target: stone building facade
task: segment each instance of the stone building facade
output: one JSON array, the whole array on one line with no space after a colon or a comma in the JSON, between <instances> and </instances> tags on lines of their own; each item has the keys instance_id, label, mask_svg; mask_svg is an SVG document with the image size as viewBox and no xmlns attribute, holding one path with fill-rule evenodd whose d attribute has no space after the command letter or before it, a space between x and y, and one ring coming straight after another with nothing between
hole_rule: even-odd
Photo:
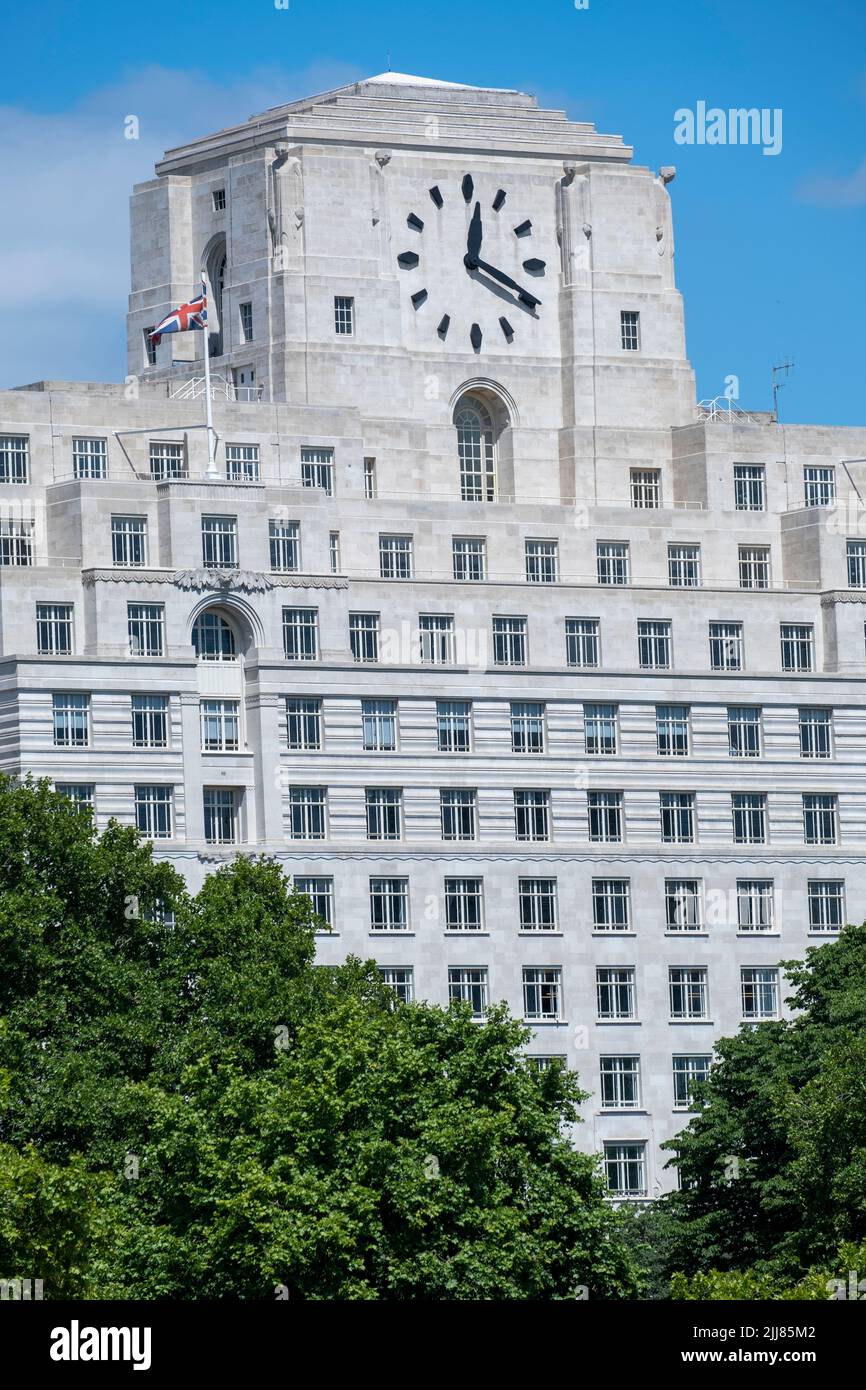
<instances>
[{"instance_id":1,"label":"stone building facade","mask_svg":"<svg viewBox=\"0 0 866 1390\"><path fill-rule=\"evenodd\" d=\"M866 916L866 523L866 430L780 425L769 416L697 407L675 279L668 171L635 167L628 147L523 95L388 74L268 112L172 152L133 194L128 374L121 385L47 382L0 393L0 746L5 770L46 776L92 806L97 822L137 823L193 886L238 851L275 855L330 922L319 959L372 955L404 997L505 1001L532 1025L532 1055L576 1066L590 1095L575 1142L603 1154L612 1192L651 1197L676 1181L658 1146L688 1120L689 1084L705 1070L716 1036L785 1012L780 964ZM145 332L194 288L202 265L211 283L215 467L208 469L199 332L164 337L153 351Z\"/></svg>"}]
</instances>

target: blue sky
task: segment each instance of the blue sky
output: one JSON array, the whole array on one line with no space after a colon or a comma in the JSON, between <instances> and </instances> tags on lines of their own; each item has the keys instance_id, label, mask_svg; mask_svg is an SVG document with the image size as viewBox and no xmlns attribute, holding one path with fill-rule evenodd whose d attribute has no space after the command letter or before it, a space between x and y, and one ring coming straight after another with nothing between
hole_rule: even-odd
<instances>
[{"instance_id":1,"label":"blue sky","mask_svg":"<svg viewBox=\"0 0 866 1390\"><path fill-rule=\"evenodd\" d=\"M688 346L701 398L722 393L726 376L737 375L744 408L769 408L771 366L789 356L796 366L781 396L781 418L794 422L866 424L864 329L866 321L866 2L855 0L593 0L582 10L571 0L443 0L421 6L377 0L290 0L286 10L267 0L149 0L146 5L45 0L38 6L8 8L3 20L6 56L0 114L0 387L47 377L117 380L124 373L123 320L128 284L127 194L133 182L149 177L162 149L289 99L385 70L394 70L483 85L517 87L627 140L641 164L678 166L673 193L679 286L685 297ZM781 108L783 141L778 156L765 156L759 146L677 145L674 112L701 102L710 107ZM124 140L123 121L131 113L140 119L141 139Z\"/></svg>"}]
</instances>

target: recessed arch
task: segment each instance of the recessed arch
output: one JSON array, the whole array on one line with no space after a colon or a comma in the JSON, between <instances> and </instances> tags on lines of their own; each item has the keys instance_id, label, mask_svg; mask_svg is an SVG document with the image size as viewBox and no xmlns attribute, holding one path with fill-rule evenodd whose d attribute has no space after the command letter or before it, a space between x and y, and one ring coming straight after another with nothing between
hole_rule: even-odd
<instances>
[{"instance_id":1,"label":"recessed arch","mask_svg":"<svg viewBox=\"0 0 866 1390\"><path fill-rule=\"evenodd\" d=\"M209 323L210 356L219 356L223 354L225 339L223 330L224 320L224 294L227 276L227 245L225 233L218 233L207 242L202 253L201 263L206 272L211 295Z\"/></svg>"},{"instance_id":2,"label":"recessed arch","mask_svg":"<svg viewBox=\"0 0 866 1390\"><path fill-rule=\"evenodd\" d=\"M244 598L235 594L208 594L201 599L190 612L188 619L189 641L194 645L193 632L200 618L207 613L212 613L224 619L234 632L237 658L242 658L254 647L262 647L264 643L264 629L258 614Z\"/></svg>"},{"instance_id":3,"label":"recessed arch","mask_svg":"<svg viewBox=\"0 0 866 1390\"><path fill-rule=\"evenodd\" d=\"M465 380L453 393L449 402L449 408L453 416L456 407L464 396L476 397L484 402L500 432L508 426L518 425L520 421L518 407L511 393L499 383L492 379L480 377Z\"/></svg>"}]
</instances>

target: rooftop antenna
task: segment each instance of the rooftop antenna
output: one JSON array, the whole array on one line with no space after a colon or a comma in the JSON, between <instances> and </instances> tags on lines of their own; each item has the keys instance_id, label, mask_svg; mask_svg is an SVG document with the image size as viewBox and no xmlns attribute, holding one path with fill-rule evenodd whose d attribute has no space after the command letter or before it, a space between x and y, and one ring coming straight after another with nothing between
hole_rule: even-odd
<instances>
[{"instance_id":1,"label":"rooftop antenna","mask_svg":"<svg viewBox=\"0 0 866 1390\"><path fill-rule=\"evenodd\" d=\"M391 54L389 49L386 53L387 71L390 72L391 70Z\"/></svg>"},{"instance_id":2,"label":"rooftop antenna","mask_svg":"<svg viewBox=\"0 0 866 1390\"><path fill-rule=\"evenodd\" d=\"M784 372L786 377L794 366L794 362L787 359L784 362L773 367L772 372L773 416L774 422L778 423L779 419L778 408L778 394L785 384L777 379L777 374Z\"/></svg>"}]
</instances>

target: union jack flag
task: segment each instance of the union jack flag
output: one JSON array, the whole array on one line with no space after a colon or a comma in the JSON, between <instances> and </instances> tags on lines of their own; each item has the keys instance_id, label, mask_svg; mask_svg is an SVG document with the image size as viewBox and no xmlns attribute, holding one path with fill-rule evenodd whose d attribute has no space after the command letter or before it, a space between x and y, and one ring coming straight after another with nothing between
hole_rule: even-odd
<instances>
[{"instance_id":1,"label":"union jack flag","mask_svg":"<svg viewBox=\"0 0 866 1390\"><path fill-rule=\"evenodd\" d=\"M207 298L205 281L202 281L199 294L171 311L163 320L150 331L149 336L157 346L163 334L207 328Z\"/></svg>"}]
</instances>

